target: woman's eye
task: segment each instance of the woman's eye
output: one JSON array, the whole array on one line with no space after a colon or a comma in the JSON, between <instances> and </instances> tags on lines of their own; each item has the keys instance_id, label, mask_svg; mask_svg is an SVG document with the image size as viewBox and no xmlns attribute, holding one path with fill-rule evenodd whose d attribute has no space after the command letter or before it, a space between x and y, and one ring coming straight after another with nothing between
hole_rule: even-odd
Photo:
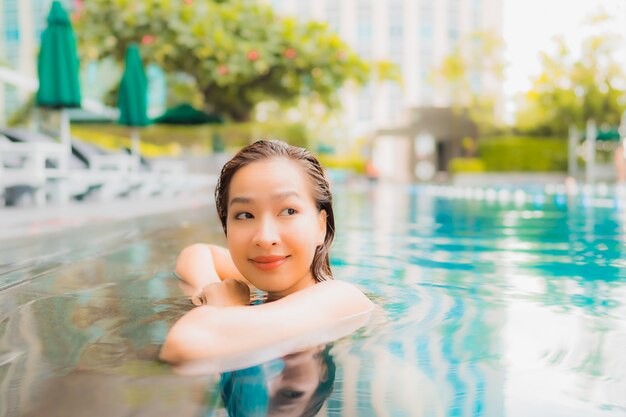
<instances>
[{"instance_id":1,"label":"woman's eye","mask_svg":"<svg viewBox=\"0 0 626 417\"><path fill-rule=\"evenodd\" d=\"M242 212L235 215L235 217L236 220L242 220L249 219L253 218L252 214L251 214L247 212Z\"/></svg>"},{"instance_id":2,"label":"woman's eye","mask_svg":"<svg viewBox=\"0 0 626 417\"><path fill-rule=\"evenodd\" d=\"M280 395L284 398L289 399L296 399L302 397L305 393L302 391L284 389L280 391Z\"/></svg>"},{"instance_id":3,"label":"woman's eye","mask_svg":"<svg viewBox=\"0 0 626 417\"><path fill-rule=\"evenodd\" d=\"M288 208L281 211L281 215L291 216L296 214L297 213L296 209L290 208Z\"/></svg>"}]
</instances>

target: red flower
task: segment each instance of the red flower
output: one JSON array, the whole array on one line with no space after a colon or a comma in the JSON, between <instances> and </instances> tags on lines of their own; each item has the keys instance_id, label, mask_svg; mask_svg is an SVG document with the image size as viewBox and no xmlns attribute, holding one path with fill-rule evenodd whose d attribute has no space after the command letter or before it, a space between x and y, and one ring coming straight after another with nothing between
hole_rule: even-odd
<instances>
[{"instance_id":1,"label":"red flower","mask_svg":"<svg viewBox=\"0 0 626 417\"><path fill-rule=\"evenodd\" d=\"M289 59L293 59L296 58L297 54L297 52L292 48L287 48L284 52L284 56Z\"/></svg>"},{"instance_id":2,"label":"red flower","mask_svg":"<svg viewBox=\"0 0 626 417\"><path fill-rule=\"evenodd\" d=\"M183 0L183 2L187 5L191 5L193 2L193 0Z\"/></svg>"},{"instance_id":3,"label":"red flower","mask_svg":"<svg viewBox=\"0 0 626 417\"><path fill-rule=\"evenodd\" d=\"M217 70L219 74L223 76L228 74L229 71L227 66L225 65L220 65Z\"/></svg>"},{"instance_id":4,"label":"red flower","mask_svg":"<svg viewBox=\"0 0 626 417\"><path fill-rule=\"evenodd\" d=\"M144 35L142 38L141 43L145 45L148 45L154 42L155 40L155 36L151 35Z\"/></svg>"},{"instance_id":5,"label":"red flower","mask_svg":"<svg viewBox=\"0 0 626 417\"><path fill-rule=\"evenodd\" d=\"M250 61L254 61L258 59L260 55L256 50L252 50L247 53L247 59Z\"/></svg>"},{"instance_id":6,"label":"red flower","mask_svg":"<svg viewBox=\"0 0 626 417\"><path fill-rule=\"evenodd\" d=\"M346 58L346 53L343 51L339 51L338 53L337 51L337 57L340 59L338 60L344 61Z\"/></svg>"}]
</instances>

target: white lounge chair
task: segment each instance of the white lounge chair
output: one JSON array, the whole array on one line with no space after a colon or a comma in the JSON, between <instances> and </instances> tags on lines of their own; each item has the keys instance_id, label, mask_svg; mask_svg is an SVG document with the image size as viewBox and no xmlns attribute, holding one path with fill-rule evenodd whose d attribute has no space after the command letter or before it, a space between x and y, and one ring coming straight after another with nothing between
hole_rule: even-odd
<instances>
[{"instance_id":1,"label":"white lounge chair","mask_svg":"<svg viewBox=\"0 0 626 417\"><path fill-rule=\"evenodd\" d=\"M63 168L66 164L65 160L67 156L64 147L59 144L47 143L14 143L4 136L0 138L0 190L5 204L13 204L20 200L22 195L31 194L35 204L42 205L46 202L46 194L51 188L55 188L55 195L61 200L65 198L65 182L67 173Z\"/></svg>"}]
</instances>

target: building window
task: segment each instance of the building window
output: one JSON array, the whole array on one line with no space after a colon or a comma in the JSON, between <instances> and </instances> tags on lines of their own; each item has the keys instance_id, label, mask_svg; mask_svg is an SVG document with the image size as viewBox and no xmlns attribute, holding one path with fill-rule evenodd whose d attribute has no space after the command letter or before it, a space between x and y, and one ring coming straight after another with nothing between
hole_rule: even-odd
<instances>
[{"instance_id":1,"label":"building window","mask_svg":"<svg viewBox=\"0 0 626 417\"><path fill-rule=\"evenodd\" d=\"M5 10L4 15L4 24L5 28L14 28L18 27L18 15L17 10Z\"/></svg>"},{"instance_id":2,"label":"building window","mask_svg":"<svg viewBox=\"0 0 626 417\"><path fill-rule=\"evenodd\" d=\"M372 0L358 0L357 7L357 44L356 49L359 54L366 58L371 57L372 43L372 22L373 24L372 4Z\"/></svg>"},{"instance_id":3,"label":"building window","mask_svg":"<svg viewBox=\"0 0 626 417\"><path fill-rule=\"evenodd\" d=\"M470 89L471 89L473 93L479 93L481 89L481 78L480 74L476 72L472 72L470 75Z\"/></svg>"},{"instance_id":4,"label":"building window","mask_svg":"<svg viewBox=\"0 0 626 417\"><path fill-rule=\"evenodd\" d=\"M14 86L8 84L4 86L4 112L5 120L11 117L16 110L20 107L20 102L17 90Z\"/></svg>"},{"instance_id":5,"label":"building window","mask_svg":"<svg viewBox=\"0 0 626 417\"><path fill-rule=\"evenodd\" d=\"M432 48L432 42L434 35L434 28L433 24L434 20L434 11L433 0L420 0L419 3L418 14L420 45L423 56L425 50Z\"/></svg>"},{"instance_id":6,"label":"building window","mask_svg":"<svg viewBox=\"0 0 626 417\"><path fill-rule=\"evenodd\" d=\"M404 13L403 0L390 0L389 5L389 31L390 37L402 37L403 33Z\"/></svg>"},{"instance_id":7,"label":"building window","mask_svg":"<svg viewBox=\"0 0 626 417\"><path fill-rule=\"evenodd\" d=\"M326 4L326 20L330 28L336 32L340 32L341 24L341 2L333 1L328 1Z\"/></svg>"},{"instance_id":8,"label":"building window","mask_svg":"<svg viewBox=\"0 0 626 417\"><path fill-rule=\"evenodd\" d=\"M358 104L357 102L358 110L358 121L371 121L373 111L372 110L373 105L372 88L369 84L359 92L358 97Z\"/></svg>"},{"instance_id":9,"label":"building window","mask_svg":"<svg viewBox=\"0 0 626 417\"><path fill-rule=\"evenodd\" d=\"M404 36L403 38L404 28L403 0L390 0L389 5L389 16L388 14L389 22L388 21L389 34L388 47L389 59L396 64L400 66L402 65L404 56L404 50L403 46L404 42Z\"/></svg>"},{"instance_id":10,"label":"building window","mask_svg":"<svg viewBox=\"0 0 626 417\"><path fill-rule=\"evenodd\" d=\"M419 56L420 60L420 65L425 68L431 67L434 63L434 55L432 49L428 46L422 45Z\"/></svg>"},{"instance_id":11,"label":"building window","mask_svg":"<svg viewBox=\"0 0 626 417\"><path fill-rule=\"evenodd\" d=\"M308 20L310 16L309 9L309 4L308 0L297 0L297 2L296 7L297 5L296 13L298 17L304 20Z\"/></svg>"},{"instance_id":12,"label":"building window","mask_svg":"<svg viewBox=\"0 0 626 417\"><path fill-rule=\"evenodd\" d=\"M481 11L482 7L481 0L472 0L471 5L471 14L472 26L474 30L478 30L481 26Z\"/></svg>"},{"instance_id":13,"label":"building window","mask_svg":"<svg viewBox=\"0 0 626 417\"><path fill-rule=\"evenodd\" d=\"M433 102L434 93L433 88L430 82L430 70L425 67L421 67L423 68L420 74L421 78L421 84L420 82L421 90L421 95L420 100L422 105L431 105Z\"/></svg>"},{"instance_id":14,"label":"building window","mask_svg":"<svg viewBox=\"0 0 626 417\"><path fill-rule=\"evenodd\" d=\"M448 33L448 37L450 41L451 47L457 46L455 45L457 44L459 37L459 33L458 29L454 28L449 28Z\"/></svg>"},{"instance_id":15,"label":"building window","mask_svg":"<svg viewBox=\"0 0 626 417\"><path fill-rule=\"evenodd\" d=\"M458 45L460 25L460 4L459 0L448 0L448 33L449 49L452 50Z\"/></svg>"},{"instance_id":16,"label":"building window","mask_svg":"<svg viewBox=\"0 0 626 417\"><path fill-rule=\"evenodd\" d=\"M387 90L389 103L388 110L388 118L391 123L399 121L402 115L404 108L404 97L403 92L400 86L396 83L390 83Z\"/></svg>"},{"instance_id":17,"label":"building window","mask_svg":"<svg viewBox=\"0 0 626 417\"><path fill-rule=\"evenodd\" d=\"M428 41L432 39L433 37L433 27L429 25L422 25L420 29L420 37L424 40Z\"/></svg>"},{"instance_id":18,"label":"building window","mask_svg":"<svg viewBox=\"0 0 626 417\"><path fill-rule=\"evenodd\" d=\"M7 43L9 43L19 41L20 37L20 31L17 29L11 29L5 31L5 38Z\"/></svg>"},{"instance_id":19,"label":"building window","mask_svg":"<svg viewBox=\"0 0 626 417\"><path fill-rule=\"evenodd\" d=\"M283 7L283 0L272 0L271 4L274 11L280 13L284 12Z\"/></svg>"}]
</instances>

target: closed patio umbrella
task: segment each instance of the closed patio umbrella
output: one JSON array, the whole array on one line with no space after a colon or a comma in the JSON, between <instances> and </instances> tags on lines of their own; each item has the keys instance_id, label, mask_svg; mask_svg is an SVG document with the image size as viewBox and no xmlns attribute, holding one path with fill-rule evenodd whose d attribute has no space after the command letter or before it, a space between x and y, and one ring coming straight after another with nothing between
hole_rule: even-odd
<instances>
[{"instance_id":1,"label":"closed patio umbrella","mask_svg":"<svg viewBox=\"0 0 626 417\"><path fill-rule=\"evenodd\" d=\"M119 89L118 106L120 113L119 123L131 127L132 148L132 152L138 159L140 156L140 140L138 128L148 125L150 121L147 116L147 80L137 44L130 44L126 51L125 66Z\"/></svg>"},{"instance_id":2,"label":"closed patio umbrella","mask_svg":"<svg viewBox=\"0 0 626 417\"><path fill-rule=\"evenodd\" d=\"M61 123L61 141L70 149L69 117L66 108L81 108L81 97L79 79L79 62L76 49L76 42L71 23L66 12L58 1L54 1L47 19L48 27L42 32L41 45L38 57L38 68L39 86L36 96L36 106L47 108L60 109Z\"/></svg>"}]
</instances>

